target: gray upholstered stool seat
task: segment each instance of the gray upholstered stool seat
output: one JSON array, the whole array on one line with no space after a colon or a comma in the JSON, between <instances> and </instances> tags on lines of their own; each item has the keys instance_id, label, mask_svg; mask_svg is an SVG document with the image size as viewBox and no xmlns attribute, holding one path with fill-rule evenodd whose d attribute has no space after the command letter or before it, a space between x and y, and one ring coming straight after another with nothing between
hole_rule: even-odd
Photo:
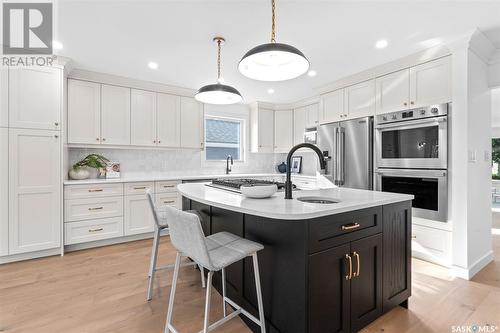
<instances>
[{"instance_id":1,"label":"gray upholstered stool seat","mask_svg":"<svg viewBox=\"0 0 500 333\"><path fill-rule=\"evenodd\" d=\"M215 271L217 271L231 264L243 259L264 248L261 244L237 236L227 232L219 232L219 233L211 235L205 238L210 260Z\"/></svg>"},{"instance_id":2,"label":"gray upholstered stool seat","mask_svg":"<svg viewBox=\"0 0 500 333\"><path fill-rule=\"evenodd\" d=\"M148 286L147 299L148 301L152 299L154 279L155 277L155 273L160 270L174 270L174 265L172 264L166 265L161 267L157 267L158 250L160 238L160 233L164 230L168 230L168 210L163 207L157 207L154 202L151 191L147 191L147 195L153 215L155 224L154 229L154 233L148 278ZM203 273L203 270L200 265L200 271L202 287L205 287L205 277ZM183 266L194 266L199 265L195 262L188 262L181 265ZM198 216L198 212L189 210L187 212Z\"/></svg>"},{"instance_id":3,"label":"gray upholstered stool seat","mask_svg":"<svg viewBox=\"0 0 500 333\"><path fill-rule=\"evenodd\" d=\"M168 222L171 242L177 250L176 260L171 289L165 329L165 333L171 332L178 333L172 323L174 300L181 258L186 255L191 258L204 268L208 270L206 288L205 311L203 333L207 333L240 314L244 315L259 326L262 333L266 332L264 312L257 253L265 247L263 245L227 232L221 232L206 237L202 229L199 215L181 211L172 208L166 207L165 217ZM247 257L252 257L259 317L257 318L226 296L225 273L226 267ZM222 287L223 318L209 325L209 318L211 298L211 286L213 273L221 270ZM226 308L226 304L230 304L235 311L228 314Z\"/></svg>"}]
</instances>

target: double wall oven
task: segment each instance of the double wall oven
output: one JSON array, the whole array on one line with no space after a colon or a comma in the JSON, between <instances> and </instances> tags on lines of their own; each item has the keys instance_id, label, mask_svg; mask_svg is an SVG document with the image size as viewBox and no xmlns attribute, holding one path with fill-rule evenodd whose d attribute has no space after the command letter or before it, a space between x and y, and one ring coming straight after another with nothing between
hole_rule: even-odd
<instances>
[{"instance_id":1,"label":"double wall oven","mask_svg":"<svg viewBox=\"0 0 500 333\"><path fill-rule=\"evenodd\" d=\"M427 107L390 113L376 116L375 135L375 189L382 191L410 194L415 196L413 203L413 216L444 222L447 222L448 198L447 170L448 164L448 115L452 104L440 104Z\"/></svg>"}]
</instances>

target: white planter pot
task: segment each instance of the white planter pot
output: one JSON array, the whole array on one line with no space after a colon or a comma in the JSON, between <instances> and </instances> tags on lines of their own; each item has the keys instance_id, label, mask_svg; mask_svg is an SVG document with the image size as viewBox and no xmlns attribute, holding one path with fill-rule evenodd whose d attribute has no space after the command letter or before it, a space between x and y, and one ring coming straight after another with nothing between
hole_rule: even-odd
<instances>
[{"instance_id":1,"label":"white planter pot","mask_svg":"<svg viewBox=\"0 0 500 333\"><path fill-rule=\"evenodd\" d=\"M69 171L69 175L70 179L77 180L82 180L87 179L90 177L90 173L88 169L86 168L77 168L76 170L72 168Z\"/></svg>"}]
</instances>

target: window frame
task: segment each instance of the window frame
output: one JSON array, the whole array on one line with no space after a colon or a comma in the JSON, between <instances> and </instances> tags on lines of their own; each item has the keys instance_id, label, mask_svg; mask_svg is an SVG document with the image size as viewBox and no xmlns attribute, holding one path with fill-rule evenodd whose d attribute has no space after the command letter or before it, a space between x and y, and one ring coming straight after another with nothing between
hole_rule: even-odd
<instances>
[{"instance_id":1,"label":"window frame","mask_svg":"<svg viewBox=\"0 0 500 333\"><path fill-rule=\"evenodd\" d=\"M210 143L206 141L206 134L207 120L215 120L235 122L239 123L240 127L240 137L239 148L240 150L239 159L233 159L234 163L245 163L246 159L245 141L246 135L245 131L246 127L246 119L242 117L233 116L213 115L205 114L204 119L204 139L205 145L203 153L203 162L207 163L218 162L222 162L227 160L225 159L221 159L217 160L213 159L207 159L207 153L206 151L208 147L227 147L232 144Z\"/></svg>"}]
</instances>

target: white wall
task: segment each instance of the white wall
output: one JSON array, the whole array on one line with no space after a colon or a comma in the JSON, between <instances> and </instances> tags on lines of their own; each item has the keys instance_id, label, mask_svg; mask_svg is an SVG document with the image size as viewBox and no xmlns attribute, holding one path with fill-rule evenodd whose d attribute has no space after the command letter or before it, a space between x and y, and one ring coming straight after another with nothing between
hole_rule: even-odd
<instances>
[{"instance_id":1,"label":"white wall","mask_svg":"<svg viewBox=\"0 0 500 333\"><path fill-rule=\"evenodd\" d=\"M495 88L491 90L491 117L492 133L492 137L495 138L500 138L500 88Z\"/></svg>"}]
</instances>

